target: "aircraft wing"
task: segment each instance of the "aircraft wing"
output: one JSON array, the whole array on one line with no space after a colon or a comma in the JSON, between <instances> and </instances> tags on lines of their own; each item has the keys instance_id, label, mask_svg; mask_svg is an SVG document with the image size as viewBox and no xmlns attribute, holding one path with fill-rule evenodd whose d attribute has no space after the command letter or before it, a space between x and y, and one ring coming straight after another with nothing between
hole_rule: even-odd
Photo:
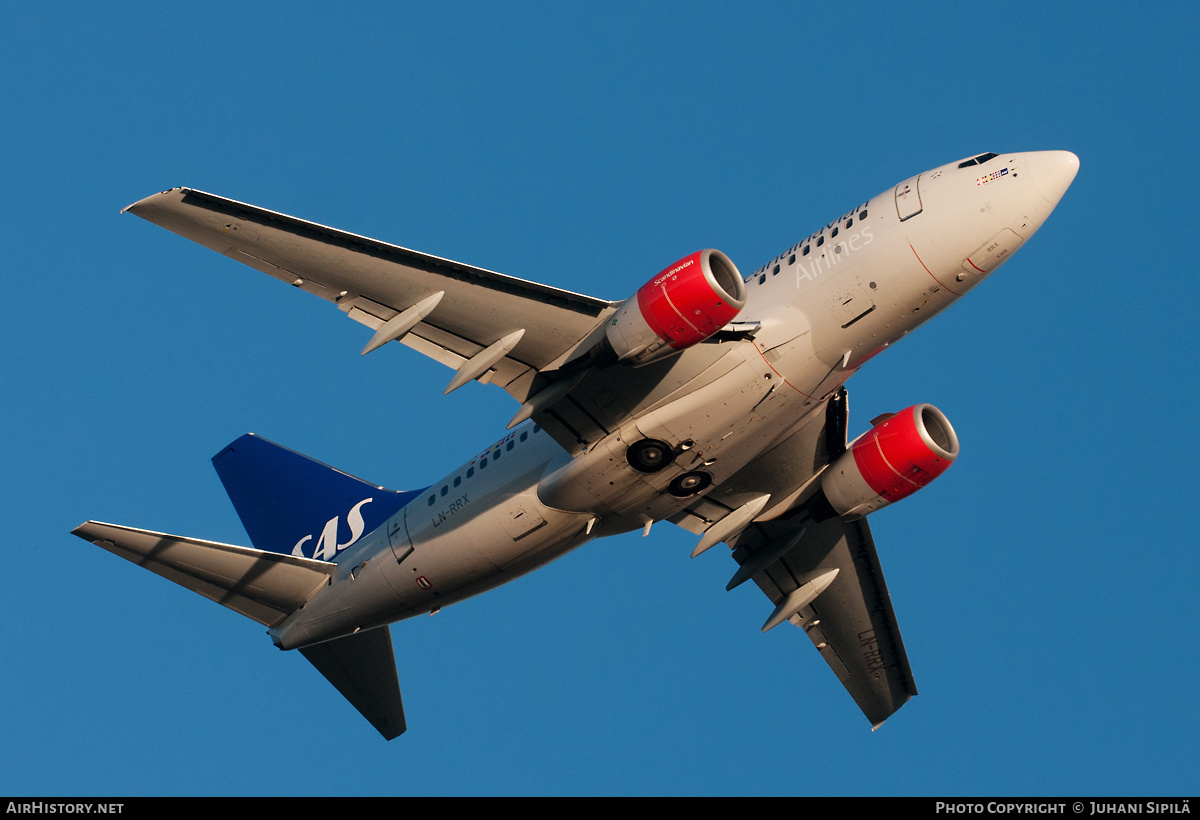
<instances>
[{"instance_id":1,"label":"aircraft wing","mask_svg":"<svg viewBox=\"0 0 1200 820\"><path fill-rule=\"evenodd\" d=\"M803 630L872 724L877 727L917 692L871 532L865 520L847 522L837 517L815 524L797 515L796 519L753 524L736 538L734 556L740 565L751 567L781 550L785 551L751 576L773 604L786 609L787 598L809 583L818 586L836 572L824 590L787 620Z\"/></svg>"},{"instance_id":2,"label":"aircraft wing","mask_svg":"<svg viewBox=\"0 0 1200 820\"><path fill-rule=\"evenodd\" d=\"M872 724L877 726L917 692L871 532L865 520L849 522L836 518L815 523L807 513L807 503L817 495L821 473L846 449L847 396L844 388L822 406L813 410L789 436L671 520L698 535L710 531L759 499L768 498L753 522L725 538L739 567L727 586L728 590L752 579L776 607L763 630L786 620L803 629ZM797 602L815 593L817 597L791 614Z\"/></svg>"},{"instance_id":3,"label":"aircraft wing","mask_svg":"<svg viewBox=\"0 0 1200 820\"><path fill-rule=\"evenodd\" d=\"M636 368L587 368L587 355L603 337L606 322L621 305L421 253L189 188L174 188L138 201L124 210L335 304L350 317L376 331L363 352L395 339L455 370L446 393L472 380L498 384L524 405L508 426L531 417L574 456L621 426L625 420L701 374L723 356L720 337L692 348L687 357L675 357Z\"/></svg>"},{"instance_id":4,"label":"aircraft wing","mask_svg":"<svg viewBox=\"0 0 1200 820\"><path fill-rule=\"evenodd\" d=\"M457 384L452 380L447 392L474 377L483 383L496 382L521 402L545 385L536 374L563 363L578 345L616 309L613 303L439 258L192 189L176 187L134 203L124 210L335 304L354 319L378 332L373 341L395 339L467 376ZM401 326L415 322L406 333Z\"/></svg>"}]
</instances>

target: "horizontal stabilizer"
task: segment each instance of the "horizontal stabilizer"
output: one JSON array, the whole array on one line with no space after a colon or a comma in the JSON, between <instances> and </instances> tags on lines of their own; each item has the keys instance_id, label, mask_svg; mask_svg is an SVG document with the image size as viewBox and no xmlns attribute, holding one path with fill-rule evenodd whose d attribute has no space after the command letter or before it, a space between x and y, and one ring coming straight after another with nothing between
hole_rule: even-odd
<instances>
[{"instance_id":1,"label":"horizontal stabilizer","mask_svg":"<svg viewBox=\"0 0 1200 820\"><path fill-rule=\"evenodd\" d=\"M72 531L75 535L271 628L281 622L327 583L336 566L330 563L268 552L240 546L188 538L98 522L89 521Z\"/></svg>"},{"instance_id":2,"label":"horizontal stabilizer","mask_svg":"<svg viewBox=\"0 0 1200 820\"><path fill-rule=\"evenodd\" d=\"M388 741L406 731L406 725L389 627L384 626L303 648L299 650Z\"/></svg>"}]
</instances>

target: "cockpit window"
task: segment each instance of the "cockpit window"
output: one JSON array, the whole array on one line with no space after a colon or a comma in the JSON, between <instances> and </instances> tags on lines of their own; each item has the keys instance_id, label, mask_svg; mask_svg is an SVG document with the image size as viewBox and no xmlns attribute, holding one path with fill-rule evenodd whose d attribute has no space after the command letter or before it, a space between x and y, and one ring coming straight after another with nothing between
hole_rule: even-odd
<instances>
[{"instance_id":1,"label":"cockpit window","mask_svg":"<svg viewBox=\"0 0 1200 820\"><path fill-rule=\"evenodd\" d=\"M958 168L964 168L982 164L999 155L993 152L988 152L962 162L958 166Z\"/></svg>"}]
</instances>

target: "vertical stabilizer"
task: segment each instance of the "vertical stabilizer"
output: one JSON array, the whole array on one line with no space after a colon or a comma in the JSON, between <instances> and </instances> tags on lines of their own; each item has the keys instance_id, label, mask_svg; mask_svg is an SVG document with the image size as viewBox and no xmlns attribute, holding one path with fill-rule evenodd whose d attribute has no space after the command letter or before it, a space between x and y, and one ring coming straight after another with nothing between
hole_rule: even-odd
<instances>
[{"instance_id":1,"label":"vertical stabilizer","mask_svg":"<svg viewBox=\"0 0 1200 820\"><path fill-rule=\"evenodd\" d=\"M422 491L398 492L382 488L252 434L246 434L229 445L212 458L212 462L254 546L262 550L327 561L336 561L336 555L379 527Z\"/></svg>"}]
</instances>

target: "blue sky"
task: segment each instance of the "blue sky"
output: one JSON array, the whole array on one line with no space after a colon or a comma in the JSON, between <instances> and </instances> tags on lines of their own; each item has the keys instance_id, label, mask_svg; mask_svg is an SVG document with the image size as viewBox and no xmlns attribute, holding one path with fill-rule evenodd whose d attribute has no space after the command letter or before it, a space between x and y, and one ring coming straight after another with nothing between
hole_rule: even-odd
<instances>
[{"instance_id":1,"label":"blue sky","mask_svg":"<svg viewBox=\"0 0 1200 820\"><path fill-rule=\"evenodd\" d=\"M0 5L3 180L3 476L8 554L0 649L0 792L35 794L1189 794L1197 789L1194 490L1197 279L1193 252L1198 10L1191 2L1112 11L1082 4L871 5L579 4L217 4ZM249 542L208 461L223 445L250 430L397 490L423 486L496 437L515 408L504 392L474 385L442 398L449 371L397 345L360 359L368 331L322 303L118 210L164 187L188 185L453 259L601 297L623 299L667 263L701 247L719 247L747 272L853 205L925 169L981 151L1072 149L1083 166L1056 213L1016 257L963 302L873 362L849 383L854 435L876 414L929 400L952 418L963 455L939 483L871 519L920 694L875 734L805 639L793 629L759 634L767 603L754 588L723 592L734 564L717 549L689 561L694 536L668 526L590 545L492 594L392 627L410 732L386 744L298 654L275 651L259 626L68 535L88 517L235 543Z\"/></svg>"}]
</instances>

